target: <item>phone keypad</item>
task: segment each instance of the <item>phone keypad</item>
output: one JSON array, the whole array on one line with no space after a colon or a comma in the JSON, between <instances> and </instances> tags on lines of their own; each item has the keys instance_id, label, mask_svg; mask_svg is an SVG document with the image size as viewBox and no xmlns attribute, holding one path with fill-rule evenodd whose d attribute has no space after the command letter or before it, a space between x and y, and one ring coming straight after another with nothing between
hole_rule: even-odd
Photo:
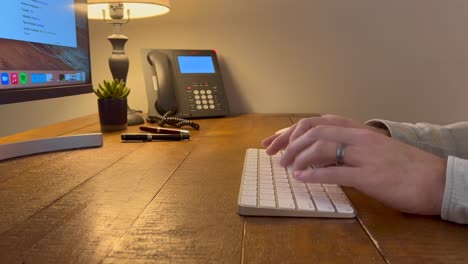
<instances>
[{"instance_id":1,"label":"phone keypad","mask_svg":"<svg viewBox=\"0 0 468 264\"><path fill-rule=\"evenodd\" d=\"M193 92L193 97L189 95L189 99L193 98L195 104L190 108L193 110L207 110L211 109L212 110L216 109L215 99L216 99L214 95L216 95L216 90L211 90L210 88L206 87L202 89L194 89ZM216 89L216 85L211 88Z\"/></svg>"}]
</instances>

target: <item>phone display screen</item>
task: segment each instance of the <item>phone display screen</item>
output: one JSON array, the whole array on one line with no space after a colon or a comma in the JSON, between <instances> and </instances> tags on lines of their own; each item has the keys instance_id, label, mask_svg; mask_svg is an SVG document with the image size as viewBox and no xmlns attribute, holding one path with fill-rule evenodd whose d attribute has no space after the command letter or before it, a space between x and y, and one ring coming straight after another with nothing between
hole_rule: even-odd
<instances>
[{"instance_id":1,"label":"phone display screen","mask_svg":"<svg viewBox=\"0 0 468 264\"><path fill-rule=\"evenodd\" d=\"M213 60L211 56L178 56L177 59L178 57L179 70L181 74L214 74L215 70Z\"/></svg>"}]
</instances>

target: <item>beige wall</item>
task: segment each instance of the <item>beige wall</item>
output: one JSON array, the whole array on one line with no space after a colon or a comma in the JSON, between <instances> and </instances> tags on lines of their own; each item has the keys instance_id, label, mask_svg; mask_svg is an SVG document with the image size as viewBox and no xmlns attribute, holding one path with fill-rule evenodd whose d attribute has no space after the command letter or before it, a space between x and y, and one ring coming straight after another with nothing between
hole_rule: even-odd
<instances>
[{"instance_id":1,"label":"beige wall","mask_svg":"<svg viewBox=\"0 0 468 264\"><path fill-rule=\"evenodd\" d=\"M332 113L350 116L361 120L376 117L408 122L423 121L443 124L467 119L468 107L468 91L465 87L468 81L468 2L460 0L406 0L386 1L364 0L356 1L314 0L173 0L173 10L167 15L144 20L135 20L124 26L123 31L130 38L125 50L130 58L129 86L133 89L129 99L131 107L147 111L147 105L141 69L140 48L217 49L231 106L233 113L255 112L259 113L306 112ZM7 120L13 115L21 117L8 122L8 126L19 127L26 123L38 126L33 120L42 119L46 123L96 111L95 98L86 95L67 100L60 99L32 104L28 103L9 106L0 106L0 121ZM99 21L91 21L92 70L95 83L111 77L106 63L112 48L105 37L112 33L111 26ZM51 105L56 110L44 111L45 105ZM45 111L56 117L45 117ZM11 114L5 114L7 108Z\"/></svg>"}]
</instances>

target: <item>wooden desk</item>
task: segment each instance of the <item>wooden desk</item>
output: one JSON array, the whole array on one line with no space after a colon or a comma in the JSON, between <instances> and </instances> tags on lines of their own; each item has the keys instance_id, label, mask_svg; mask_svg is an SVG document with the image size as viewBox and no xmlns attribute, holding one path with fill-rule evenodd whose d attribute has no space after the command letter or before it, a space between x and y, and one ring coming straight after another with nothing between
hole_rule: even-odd
<instances>
[{"instance_id":1,"label":"wooden desk","mask_svg":"<svg viewBox=\"0 0 468 264\"><path fill-rule=\"evenodd\" d=\"M300 117L293 115L245 115L225 118L200 120L201 130L192 132L192 140L185 142L120 143L120 133L105 134L103 147L43 154L0 162L0 263L149 263L428 263L468 263L468 227L443 221L436 217L423 217L403 214L390 209L352 189L344 189L358 210L358 218L345 220L301 218L243 217L236 213L239 187L245 151L249 147L260 147L260 140L278 129L289 125ZM32 138L84 133L99 132L98 116L90 116L0 139L0 144ZM129 127L128 132L136 132L138 127Z\"/></svg>"}]
</instances>

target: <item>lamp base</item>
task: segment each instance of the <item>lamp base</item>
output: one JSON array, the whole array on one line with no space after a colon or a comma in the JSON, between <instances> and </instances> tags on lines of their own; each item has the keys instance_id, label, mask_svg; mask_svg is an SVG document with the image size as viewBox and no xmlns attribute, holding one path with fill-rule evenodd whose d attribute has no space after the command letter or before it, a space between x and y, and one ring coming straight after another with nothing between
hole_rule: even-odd
<instances>
[{"instance_id":1,"label":"lamp base","mask_svg":"<svg viewBox=\"0 0 468 264\"><path fill-rule=\"evenodd\" d=\"M130 108L128 108L127 111L127 125L130 126L140 125L145 123L145 121L141 114L139 114L143 111L134 110Z\"/></svg>"}]
</instances>

